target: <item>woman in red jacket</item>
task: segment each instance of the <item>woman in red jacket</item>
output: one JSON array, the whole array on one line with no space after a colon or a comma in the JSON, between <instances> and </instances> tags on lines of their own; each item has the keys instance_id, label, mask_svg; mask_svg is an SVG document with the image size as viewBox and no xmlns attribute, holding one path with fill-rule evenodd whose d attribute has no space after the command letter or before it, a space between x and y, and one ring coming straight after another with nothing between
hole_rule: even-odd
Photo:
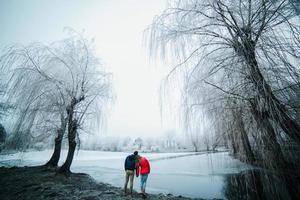
<instances>
[{"instance_id":1,"label":"woman in red jacket","mask_svg":"<svg viewBox=\"0 0 300 200\"><path fill-rule=\"evenodd\" d=\"M145 196L146 198L146 191L145 193L146 188L146 184L148 176L148 175L150 172L150 164L148 160L144 157L139 156L138 159L139 160L138 165L138 170L136 170L136 174L138 178L139 174L141 175L141 179L140 177L141 183L141 192L144 198Z\"/></svg>"}]
</instances>

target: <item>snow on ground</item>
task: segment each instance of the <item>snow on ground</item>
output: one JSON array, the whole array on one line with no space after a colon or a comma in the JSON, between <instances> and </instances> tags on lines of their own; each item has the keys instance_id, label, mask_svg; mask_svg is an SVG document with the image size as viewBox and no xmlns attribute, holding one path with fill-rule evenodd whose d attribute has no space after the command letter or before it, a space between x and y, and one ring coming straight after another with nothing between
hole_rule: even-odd
<instances>
[{"instance_id":1,"label":"snow on ground","mask_svg":"<svg viewBox=\"0 0 300 200\"><path fill-rule=\"evenodd\" d=\"M222 153L213 153L159 160L158 158L163 158L186 155L191 153L140 153L151 161L151 173L148 180L147 191L151 193L171 193L175 195L180 195L192 197L211 198L224 198L223 192L225 175L229 174L238 173L251 167L244 164L230 157L226 151ZM95 179L100 182L105 182L122 188L124 180L124 160L129 153L121 152L113 152L91 151L80 150L75 155L71 170L74 172L81 172L90 174ZM51 156L52 150L19 153L6 155L0 155L0 166L31 166L44 164ZM135 179L134 188L139 191L139 180ZM67 152L63 150L61 163L66 156Z\"/></svg>"}]
</instances>

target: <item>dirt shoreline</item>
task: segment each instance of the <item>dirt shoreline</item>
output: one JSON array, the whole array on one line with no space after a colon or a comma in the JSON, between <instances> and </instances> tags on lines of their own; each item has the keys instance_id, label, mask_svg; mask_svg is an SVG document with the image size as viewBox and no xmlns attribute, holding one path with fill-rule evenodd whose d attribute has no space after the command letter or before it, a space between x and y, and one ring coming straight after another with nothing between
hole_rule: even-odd
<instances>
[{"instance_id":1,"label":"dirt shoreline","mask_svg":"<svg viewBox=\"0 0 300 200\"><path fill-rule=\"evenodd\" d=\"M134 192L133 197L125 196L121 188L115 187L105 183L97 182L91 177L89 175L81 173L74 173L67 177L60 175L56 175L56 170L43 167L14 167L10 168L0 167L0 199L7 200L110 200L133 199L142 199L138 193ZM193 198L187 198L179 196L177 197L171 195L155 194L149 194L147 199L152 200L190 200Z\"/></svg>"}]
</instances>

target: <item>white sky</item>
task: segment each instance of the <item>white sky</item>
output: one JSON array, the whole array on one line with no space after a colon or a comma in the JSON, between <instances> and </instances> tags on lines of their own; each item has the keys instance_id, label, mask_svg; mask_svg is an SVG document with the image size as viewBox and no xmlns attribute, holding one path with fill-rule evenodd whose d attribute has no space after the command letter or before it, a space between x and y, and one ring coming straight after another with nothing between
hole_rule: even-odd
<instances>
[{"instance_id":1,"label":"white sky","mask_svg":"<svg viewBox=\"0 0 300 200\"><path fill-rule=\"evenodd\" d=\"M20 43L27 44L34 41L49 42L61 39L66 35L63 31L64 27L70 27L78 31L85 30L86 36L95 38L98 53L106 65L108 70L112 72L114 77L114 86L117 97L113 109L107 121L107 132L111 135L158 136L166 130L175 128L175 122L170 118L163 118L163 125L161 122L159 106L159 87L162 79L168 71L167 67L159 64L150 63L147 53L147 48L143 46L143 32L152 21L153 17L158 14L165 8L166 0L62 0L0 0L0 22L1 26L0 39L0 47L14 43Z\"/></svg>"}]
</instances>

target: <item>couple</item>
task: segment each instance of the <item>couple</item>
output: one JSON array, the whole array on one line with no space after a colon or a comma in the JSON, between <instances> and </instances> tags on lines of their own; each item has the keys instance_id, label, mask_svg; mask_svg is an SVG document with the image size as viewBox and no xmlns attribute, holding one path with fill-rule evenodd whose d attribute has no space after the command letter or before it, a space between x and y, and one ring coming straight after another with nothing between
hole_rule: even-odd
<instances>
[{"instance_id":1,"label":"couple","mask_svg":"<svg viewBox=\"0 0 300 200\"><path fill-rule=\"evenodd\" d=\"M125 180L124 191L126 196L127 194L127 187L129 179L130 181L130 190L129 194L132 195L133 187L134 174L136 173L137 178L138 177L140 173L141 176L140 181L141 193L144 199L145 197L146 199L146 194L145 192L147 179L150 172L150 166L149 162L146 158L139 155L138 156L138 151L135 151L134 154L127 156L127 158L125 160L125 170L126 176L125 175Z\"/></svg>"}]
</instances>

